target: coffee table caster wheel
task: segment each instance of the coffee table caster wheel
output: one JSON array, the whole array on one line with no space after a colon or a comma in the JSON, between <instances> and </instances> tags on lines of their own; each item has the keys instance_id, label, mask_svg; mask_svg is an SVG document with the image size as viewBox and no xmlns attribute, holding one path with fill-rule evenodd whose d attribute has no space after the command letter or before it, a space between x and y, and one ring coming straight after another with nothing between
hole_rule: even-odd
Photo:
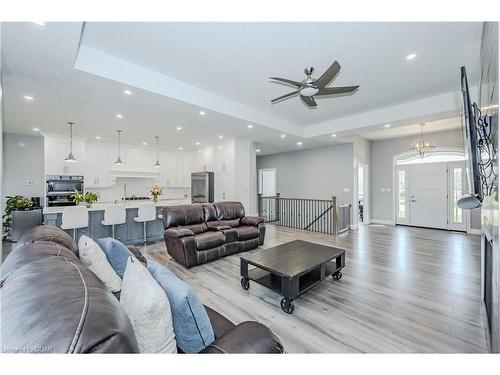
<instances>
[{"instance_id":1,"label":"coffee table caster wheel","mask_svg":"<svg viewBox=\"0 0 500 375\"><path fill-rule=\"evenodd\" d=\"M283 311L291 315L294 310L294 302L286 298L283 298L281 301L281 307Z\"/></svg>"},{"instance_id":2,"label":"coffee table caster wheel","mask_svg":"<svg viewBox=\"0 0 500 375\"><path fill-rule=\"evenodd\" d=\"M338 272L335 273L331 276L336 280L340 280L342 277L342 272L338 271Z\"/></svg>"},{"instance_id":3,"label":"coffee table caster wheel","mask_svg":"<svg viewBox=\"0 0 500 375\"><path fill-rule=\"evenodd\" d=\"M241 281L241 285L244 290L248 290L250 286L249 279L245 278L242 278Z\"/></svg>"}]
</instances>

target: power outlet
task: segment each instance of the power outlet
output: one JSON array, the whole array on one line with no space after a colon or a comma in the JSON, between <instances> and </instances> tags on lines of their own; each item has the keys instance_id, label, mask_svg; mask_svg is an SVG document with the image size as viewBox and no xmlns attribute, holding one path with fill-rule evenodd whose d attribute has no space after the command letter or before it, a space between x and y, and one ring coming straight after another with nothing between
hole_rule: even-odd
<instances>
[{"instance_id":1,"label":"power outlet","mask_svg":"<svg viewBox=\"0 0 500 375\"><path fill-rule=\"evenodd\" d=\"M26 186L32 186L33 184L33 180L31 179L27 179L26 182Z\"/></svg>"}]
</instances>

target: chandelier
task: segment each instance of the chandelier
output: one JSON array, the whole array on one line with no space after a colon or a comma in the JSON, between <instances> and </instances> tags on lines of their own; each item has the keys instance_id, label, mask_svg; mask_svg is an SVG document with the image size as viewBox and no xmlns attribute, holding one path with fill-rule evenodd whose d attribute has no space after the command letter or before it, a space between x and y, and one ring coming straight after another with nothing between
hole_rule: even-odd
<instances>
[{"instance_id":1,"label":"chandelier","mask_svg":"<svg viewBox=\"0 0 500 375\"><path fill-rule=\"evenodd\" d=\"M424 129L425 123L421 123L419 126L421 127L421 133L420 138L411 143L410 148L410 150L414 151L419 154L419 158L424 158L426 154L436 147L433 143L424 139Z\"/></svg>"}]
</instances>

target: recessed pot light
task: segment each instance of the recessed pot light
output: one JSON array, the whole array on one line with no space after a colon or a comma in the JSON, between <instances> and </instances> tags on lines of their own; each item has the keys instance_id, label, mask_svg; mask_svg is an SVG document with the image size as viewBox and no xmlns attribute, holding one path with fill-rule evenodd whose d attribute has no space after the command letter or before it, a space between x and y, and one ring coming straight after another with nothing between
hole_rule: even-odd
<instances>
[{"instance_id":1,"label":"recessed pot light","mask_svg":"<svg viewBox=\"0 0 500 375\"><path fill-rule=\"evenodd\" d=\"M178 130L182 130L182 127L181 126L177 126L176 129Z\"/></svg>"},{"instance_id":2,"label":"recessed pot light","mask_svg":"<svg viewBox=\"0 0 500 375\"><path fill-rule=\"evenodd\" d=\"M204 111L200 111L199 114L203 116L204 115L207 113Z\"/></svg>"},{"instance_id":3,"label":"recessed pot light","mask_svg":"<svg viewBox=\"0 0 500 375\"><path fill-rule=\"evenodd\" d=\"M142 142L143 147L144 146L147 146L147 142Z\"/></svg>"},{"instance_id":4,"label":"recessed pot light","mask_svg":"<svg viewBox=\"0 0 500 375\"><path fill-rule=\"evenodd\" d=\"M45 26L45 22L41 21L34 21L33 23L39 26Z\"/></svg>"},{"instance_id":5,"label":"recessed pot light","mask_svg":"<svg viewBox=\"0 0 500 375\"><path fill-rule=\"evenodd\" d=\"M416 56L416 54L414 53L412 53L406 56L406 58L407 60L411 60L415 58Z\"/></svg>"},{"instance_id":6,"label":"recessed pot light","mask_svg":"<svg viewBox=\"0 0 500 375\"><path fill-rule=\"evenodd\" d=\"M386 124L385 123L384 128L389 128L392 126L390 124Z\"/></svg>"},{"instance_id":7,"label":"recessed pot light","mask_svg":"<svg viewBox=\"0 0 500 375\"><path fill-rule=\"evenodd\" d=\"M299 142L301 141L297 142L298 147L299 146L303 145L303 142Z\"/></svg>"},{"instance_id":8,"label":"recessed pot light","mask_svg":"<svg viewBox=\"0 0 500 375\"><path fill-rule=\"evenodd\" d=\"M331 134L331 137L336 137L338 135L334 134Z\"/></svg>"},{"instance_id":9,"label":"recessed pot light","mask_svg":"<svg viewBox=\"0 0 500 375\"><path fill-rule=\"evenodd\" d=\"M287 136L285 134L281 134L280 136L281 138L285 138Z\"/></svg>"},{"instance_id":10,"label":"recessed pot light","mask_svg":"<svg viewBox=\"0 0 500 375\"><path fill-rule=\"evenodd\" d=\"M34 97L27 95L26 96L25 94L24 99L28 101L33 101L34 99Z\"/></svg>"},{"instance_id":11,"label":"recessed pot light","mask_svg":"<svg viewBox=\"0 0 500 375\"><path fill-rule=\"evenodd\" d=\"M252 124L248 124L247 127L248 128L250 129L254 127L253 126Z\"/></svg>"},{"instance_id":12,"label":"recessed pot light","mask_svg":"<svg viewBox=\"0 0 500 375\"><path fill-rule=\"evenodd\" d=\"M178 150L181 151L183 150L183 147L178 147Z\"/></svg>"},{"instance_id":13,"label":"recessed pot light","mask_svg":"<svg viewBox=\"0 0 500 375\"><path fill-rule=\"evenodd\" d=\"M116 114L116 118L121 119L123 118L123 115L121 114Z\"/></svg>"},{"instance_id":14,"label":"recessed pot light","mask_svg":"<svg viewBox=\"0 0 500 375\"><path fill-rule=\"evenodd\" d=\"M223 135L219 135L218 137L219 139L223 139Z\"/></svg>"},{"instance_id":15,"label":"recessed pot light","mask_svg":"<svg viewBox=\"0 0 500 375\"><path fill-rule=\"evenodd\" d=\"M101 136L96 136L94 137L98 140L101 140Z\"/></svg>"},{"instance_id":16,"label":"recessed pot light","mask_svg":"<svg viewBox=\"0 0 500 375\"><path fill-rule=\"evenodd\" d=\"M38 128L33 128L32 130L35 132L39 132L41 130Z\"/></svg>"},{"instance_id":17,"label":"recessed pot light","mask_svg":"<svg viewBox=\"0 0 500 375\"><path fill-rule=\"evenodd\" d=\"M259 153L262 151L260 149L256 149L256 152Z\"/></svg>"},{"instance_id":18,"label":"recessed pot light","mask_svg":"<svg viewBox=\"0 0 500 375\"><path fill-rule=\"evenodd\" d=\"M196 142L196 145L200 145L200 142Z\"/></svg>"},{"instance_id":19,"label":"recessed pot light","mask_svg":"<svg viewBox=\"0 0 500 375\"><path fill-rule=\"evenodd\" d=\"M127 89L125 89L124 92L124 94L128 95L132 95L132 91Z\"/></svg>"}]
</instances>

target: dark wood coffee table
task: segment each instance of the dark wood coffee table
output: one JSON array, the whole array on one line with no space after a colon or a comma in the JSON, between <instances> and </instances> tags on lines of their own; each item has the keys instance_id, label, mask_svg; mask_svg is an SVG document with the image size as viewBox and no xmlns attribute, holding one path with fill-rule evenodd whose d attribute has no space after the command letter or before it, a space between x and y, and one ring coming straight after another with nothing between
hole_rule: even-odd
<instances>
[{"instance_id":1,"label":"dark wood coffee table","mask_svg":"<svg viewBox=\"0 0 500 375\"><path fill-rule=\"evenodd\" d=\"M287 313L291 314L294 309L294 300L300 295L313 287L330 275L338 281L342 276L341 270L345 265L345 250L300 240L297 240L267 249L263 249L240 257L241 263L240 269L242 289L248 290L250 286L249 279L279 293L284 297L281 301L281 308ZM249 264L255 267L249 270Z\"/></svg>"}]
</instances>

